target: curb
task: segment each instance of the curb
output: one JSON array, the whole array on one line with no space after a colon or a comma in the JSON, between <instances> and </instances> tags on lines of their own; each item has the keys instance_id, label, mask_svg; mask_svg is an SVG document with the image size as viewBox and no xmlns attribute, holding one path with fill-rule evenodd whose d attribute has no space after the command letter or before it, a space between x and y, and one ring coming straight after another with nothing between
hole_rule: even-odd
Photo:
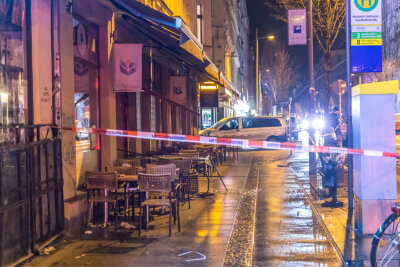
<instances>
[{"instance_id":1,"label":"curb","mask_svg":"<svg viewBox=\"0 0 400 267\"><path fill-rule=\"evenodd\" d=\"M337 253L341 261L343 266L349 266L345 259L344 260L344 256L338 246L330 232L326 226L318 211L315 207L308 193L299 179L293 168L289 166L290 169L293 174L296 178L296 180L303 192L306 197L307 201L310 206L320 225L323 229L329 240L329 241Z\"/></svg>"}]
</instances>

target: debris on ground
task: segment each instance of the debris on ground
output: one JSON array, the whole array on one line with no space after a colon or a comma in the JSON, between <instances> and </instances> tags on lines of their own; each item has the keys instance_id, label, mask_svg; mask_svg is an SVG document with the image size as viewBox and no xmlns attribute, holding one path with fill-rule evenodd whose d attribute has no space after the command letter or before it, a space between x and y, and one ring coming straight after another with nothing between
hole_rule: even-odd
<instances>
[{"instance_id":1,"label":"debris on ground","mask_svg":"<svg viewBox=\"0 0 400 267\"><path fill-rule=\"evenodd\" d=\"M120 227L126 229L134 229L137 227L133 225L125 222L121 222Z\"/></svg>"},{"instance_id":2,"label":"debris on ground","mask_svg":"<svg viewBox=\"0 0 400 267\"><path fill-rule=\"evenodd\" d=\"M87 235L94 233L90 230L86 230L84 233Z\"/></svg>"},{"instance_id":3,"label":"debris on ground","mask_svg":"<svg viewBox=\"0 0 400 267\"><path fill-rule=\"evenodd\" d=\"M40 254L43 254L48 255L53 253L56 249L52 246L48 246L42 249L42 253Z\"/></svg>"}]
</instances>

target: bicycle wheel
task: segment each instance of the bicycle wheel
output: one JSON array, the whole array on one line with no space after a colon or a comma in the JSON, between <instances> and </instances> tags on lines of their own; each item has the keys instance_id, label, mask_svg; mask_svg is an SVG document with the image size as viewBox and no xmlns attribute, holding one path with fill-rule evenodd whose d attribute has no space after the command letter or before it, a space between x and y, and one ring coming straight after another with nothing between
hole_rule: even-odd
<instances>
[{"instance_id":1,"label":"bicycle wheel","mask_svg":"<svg viewBox=\"0 0 400 267\"><path fill-rule=\"evenodd\" d=\"M371 266L375 267L380 266L400 266L400 238L399 215L393 212L383 223L379 228L374 237L372 241L372 245L371 249L370 258Z\"/></svg>"}]
</instances>

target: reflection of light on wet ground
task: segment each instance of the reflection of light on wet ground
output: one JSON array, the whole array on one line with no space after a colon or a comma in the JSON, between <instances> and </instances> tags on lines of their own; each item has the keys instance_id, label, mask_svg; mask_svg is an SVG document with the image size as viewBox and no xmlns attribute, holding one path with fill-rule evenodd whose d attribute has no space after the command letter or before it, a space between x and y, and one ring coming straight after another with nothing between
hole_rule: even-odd
<instances>
[{"instance_id":1,"label":"reflection of light on wet ground","mask_svg":"<svg viewBox=\"0 0 400 267\"><path fill-rule=\"evenodd\" d=\"M204 215L200 217L200 220L204 220L209 221L211 225L210 225L206 227L211 229L201 229L197 230L197 235L196 242L203 242L204 238L207 237L212 237L217 236L219 228L219 223L221 219L222 211L222 206L224 201L224 197L220 197L215 200L215 202L211 210L209 213L205 213Z\"/></svg>"},{"instance_id":2,"label":"reflection of light on wet ground","mask_svg":"<svg viewBox=\"0 0 400 267\"><path fill-rule=\"evenodd\" d=\"M308 203L302 190L292 173L283 168L278 167L283 164L279 163L266 164L260 174L259 185L262 190L258 192L257 213L255 260L254 265L271 266L341 266L336 253L330 243L323 230L314 216L311 208ZM305 132L301 132L298 137L303 143L308 144L308 134ZM307 155L304 160L308 159L308 153L302 153Z\"/></svg>"},{"instance_id":3,"label":"reflection of light on wet ground","mask_svg":"<svg viewBox=\"0 0 400 267\"><path fill-rule=\"evenodd\" d=\"M303 145L307 145L309 144L308 139L309 141L308 132L306 131L300 131L298 137L301 142Z\"/></svg>"},{"instance_id":4,"label":"reflection of light on wet ground","mask_svg":"<svg viewBox=\"0 0 400 267\"><path fill-rule=\"evenodd\" d=\"M81 141L76 141L76 152L85 152L90 150L90 141L88 140L79 140Z\"/></svg>"},{"instance_id":5,"label":"reflection of light on wet ground","mask_svg":"<svg viewBox=\"0 0 400 267\"><path fill-rule=\"evenodd\" d=\"M76 176L77 174L76 185L78 186L80 182L81 170L83 162L83 160L85 152L89 152L90 150L90 140L78 140L80 141L76 141Z\"/></svg>"}]
</instances>

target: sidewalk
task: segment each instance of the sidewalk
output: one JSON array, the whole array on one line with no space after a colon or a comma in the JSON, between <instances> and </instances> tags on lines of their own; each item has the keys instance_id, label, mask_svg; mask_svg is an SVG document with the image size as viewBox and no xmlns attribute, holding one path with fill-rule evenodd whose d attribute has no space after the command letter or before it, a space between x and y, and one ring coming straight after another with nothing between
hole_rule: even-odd
<instances>
[{"instance_id":1,"label":"sidewalk","mask_svg":"<svg viewBox=\"0 0 400 267\"><path fill-rule=\"evenodd\" d=\"M217 194L204 198L195 197L191 202L190 211L187 204L181 208L181 232L177 233L177 226L172 226L172 237L168 237L168 215L159 216L154 214L153 229L147 232L143 231L139 239L137 230L127 230L121 229L115 234L113 230L93 229L93 234L70 237L64 237L52 245L56 249L49 255L44 255L36 257L27 262L24 266L52 266L56 265L73 266L93 265L98 266L181 266L189 264L195 266L222 266L232 231L239 203L245 183L252 157L252 152L239 152L239 160L228 160L217 167L230 191L226 193L218 177L213 179L210 191ZM203 177L200 182L200 191L205 191L207 183Z\"/></svg>"},{"instance_id":2,"label":"sidewalk","mask_svg":"<svg viewBox=\"0 0 400 267\"><path fill-rule=\"evenodd\" d=\"M281 154L282 156L273 158L268 154L259 157L260 162L259 181L257 201L257 215L254 258L253 266L341 266L341 260L329 240L329 237L321 226L318 220L318 215L307 200L307 196L291 170L288 161L291 157L287 151L274 151L274 154Z\"/></svg>"},{"instance_id":3,"label":"sidewalk","mask_svg":"<svg viewBox=\"0 0 400 267\"><path fill-rule=\"evenodd\" d=\"M373 235L360 235L354 228L354 218L353 214L348 212L348 187L338 188L338 200L344 203L343 207L339 208L334 208L322 207L321 204L332 199L330 198L324 199L316 192L322 189L322 181L319 175L312 177L309 176L308 153L300 152L294 153L289 161L292 170L308 195L313 207L319 216L319 219L326 231L330 234L331 242L336 249L343 261L348 266L370 266L369 257ZM347 174L345 180L345 186L347 183Z\"/></svg>"}]
</instances>

